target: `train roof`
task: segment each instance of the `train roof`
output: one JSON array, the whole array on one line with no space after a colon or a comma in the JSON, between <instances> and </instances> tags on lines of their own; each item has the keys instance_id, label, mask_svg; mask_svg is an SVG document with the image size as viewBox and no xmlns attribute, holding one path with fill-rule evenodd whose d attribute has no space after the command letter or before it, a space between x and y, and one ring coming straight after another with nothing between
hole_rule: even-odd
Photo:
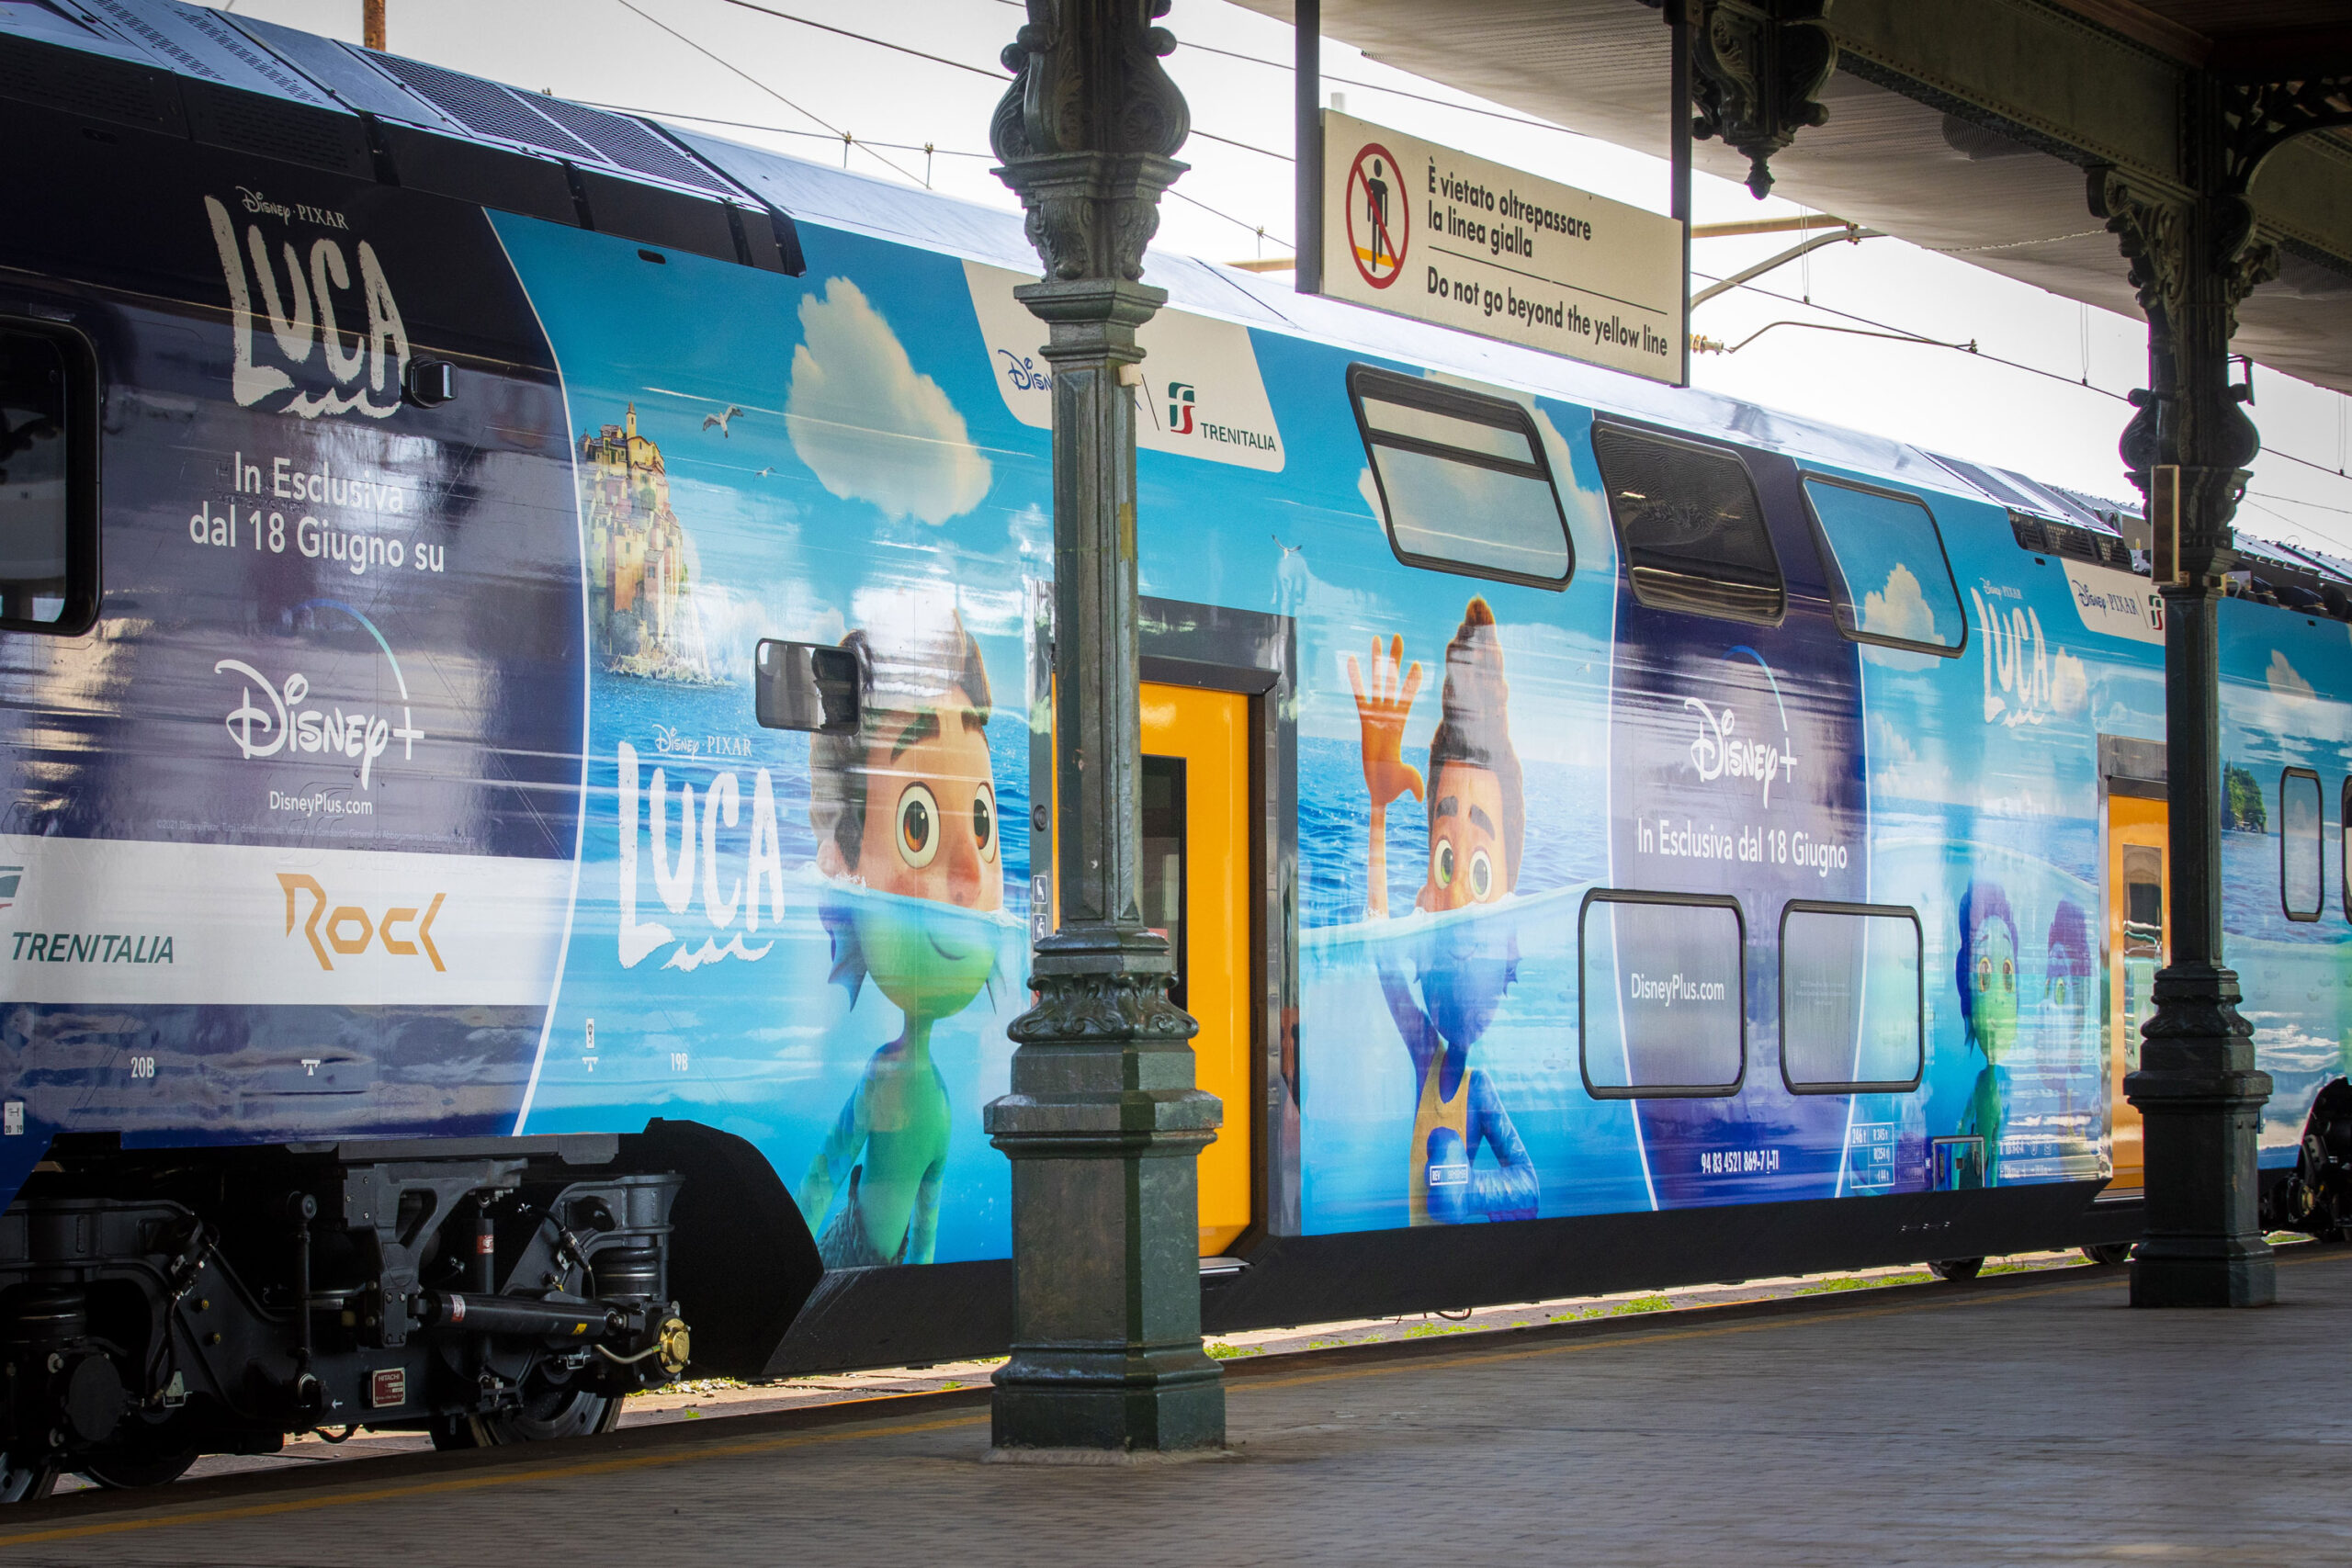
<instances>
[{"instance_id":1,"label":"train roof","mask_svg":"<svg viewBox=\"0 0 2352 1568\"><path fill-rule=\"evenodd\" d=\"M208 143L438 192L491 206L784 273L803 270L796 218L1025 273L1036 265L1020 215L744 144L176 0L0 0L0 96L186 136ZM2137 507L2042 484L2027 476L1699 389L1679 388L1315 296L1206 260L1154 250L1144 275L1180 309L1582 404L2005 507L2023 546L2142 571ZM2240 531L2241 578L2295 583L2296 595L2345 604L2352 564L2321 552L2273 544Z\"/></svg>"}]
</instances>

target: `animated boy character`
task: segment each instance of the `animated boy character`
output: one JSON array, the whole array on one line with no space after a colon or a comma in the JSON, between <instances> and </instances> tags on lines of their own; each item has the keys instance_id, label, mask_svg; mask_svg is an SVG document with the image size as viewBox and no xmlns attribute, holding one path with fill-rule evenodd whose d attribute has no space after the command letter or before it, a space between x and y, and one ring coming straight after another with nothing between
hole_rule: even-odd
<instances>
[{"instance_id":1,"label":"animated boy character","mask_svg":"<svg viewBox=\"0 0 2352 1568\"><path fill-rule=\"evenodd\" d=\"M841 644L857 655L863 696L856 732L811 737L810 818L823 874L896 898L857 898L825 912L835 943L833 977L848 986L853 1002L866 975L906 1019L902 1035L876 1051L802 1181L797 1201L813 1225L825 1219L818 1247L828 1268L931 1261L953 1116L944 1084L930 1055L933 1025L963 1010L992 978L997 952L985 929L954 916L926 917L925 904L994 912L1003 902L997 808L986 729L990 715L990 687L978 647L952 612L946 628L896 637L870 628L850 632Z\"/></svg>"},{"instance_id":2,"label":"animated boy character","mask_svg":"<svg viewBox=\"0 0 2352 1568\"><path fill-rule=\"evenodd\" d=\"M1435 913L1498 901L1514 888L1524 841L1525 816L1521 770L1509 731L1503 657L1491 609L1482 598L1472 598L1447 652L1441 721L1430 741L1428 779L1400 758L1403 732L1423 675L1418 661L1402 673L1402 637L1392 637L1385 658L1374 639L1370 690L1353 656L1348 660L1362 730L1363 762L1370 798L1368 914L1387 916L1385 808L1406 793L1427 801L1430 854L1416 908ZM1389 961L1376 960L1383 992L1411 1059L1419 1091L1409 1168L1409 1214L1413 1224L1535 1217L1540 1193L1535 1169L1487 1077L1469 1066L1469 1056L1515 976L1516 953L1506 941L1500 953L1469 928L1454 927L1433 936L1419 976L1421 1002ZM1493 1153L1495 1169L1476 1168L1481 1142Z\"/></svg>"},{"instance_id":3,"label":"animated boy character","mask_svg":"<svg viewBox=\"0 0 2352 1568\"><path fill-rule=\"evenodd\" d=\"M2044 988L2044 1015L2063 1043L2064 1097L2069 1127L2074 1121L2073 1093L2077 1073L2086 1066L2104 1074L2106 1055L2096 1036L2093 1018L2096 976L2086 914L2072 899L2062 899L2055 906L2048 932ZM2086 1138L2095 1140L2100 1111L2093 1111Z\"/></svg>"},{"instance_id":4,"label":"animated boy character","mask_svg":"<svg viewBox=\"0 0 2352 1568\"><path fill-rule=\"evenodd\" d=\"M2007 1063L2018 1035L2018 931L2013 911L2002 887L1996 883L1978 879L1964 891L1959 908L1960 942L1954 966L1967 1039L1985 1058L1962 1116L1959 1132L1984 1139L1984 1185L1998 1185Z\"/></svg>"}]
</instances>

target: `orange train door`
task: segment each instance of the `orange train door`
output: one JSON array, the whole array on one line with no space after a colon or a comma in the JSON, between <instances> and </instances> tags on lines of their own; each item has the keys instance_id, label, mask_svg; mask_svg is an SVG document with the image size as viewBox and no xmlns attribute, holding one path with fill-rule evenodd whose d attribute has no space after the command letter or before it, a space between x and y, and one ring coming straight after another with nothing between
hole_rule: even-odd
<instances>
[{"instance_id":1,"label":"orange train door","mask_svg":"<svg viewBox=\"0 0 2352 1568\"><path fill-rule=\"evenodd\" d=\"M1141 895L1145 922L1167 934L1178 966L1173 997L1201 1025L1193 1043L1197 1086L1223 1100L1225 1121L1216 1139L1198 1156L1200 1247L1202 1257L1217 1257L1249 1227L1253 1213L1249 799L1250 795L1249 697L1240 694L1145 682L1141 688L1142 750Z\"/></svg>"},{"instance_id":2,"label":"orange train door","mask_svg":"<svg viewBox=\"0 0 2352 1568\"><path fill-rule=\"evenodd\" d=\"M2109 967L2109 1083L2113 1172L2111 1190L2135 1190L2143 1188L2143 1140L2140 1112L2123 1096L2124 1077L2140 1066L2141 1027L2151 1014L2154 976L2165 961L2169 943L2166 862L2168 854L2167 806L2164 800L2110 794L2108 799L2107 948Z\"/></svg>"}]
</instances>

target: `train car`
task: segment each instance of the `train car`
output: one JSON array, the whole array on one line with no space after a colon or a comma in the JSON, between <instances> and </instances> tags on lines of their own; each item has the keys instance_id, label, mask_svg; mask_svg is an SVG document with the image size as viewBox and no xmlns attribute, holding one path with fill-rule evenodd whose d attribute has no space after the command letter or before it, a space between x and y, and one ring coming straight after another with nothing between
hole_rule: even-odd
<instances>
[{"instance_id":1,"label":"train car","mask_svg":"<svg viewBox=\"0 0 2352 1568\"><path fill-rule=\"evenodd\" d=\"M0 252L0 1495L36 1496L62 1472L133 1486L309 1429L418 1427L456 1447L609 1428L628 1393L695 1369L752 1376L989 1352L1010 1337L1008 1173L980 1119L1005 1084L1029 942L1052 921L1050 373L1014 288L1035 271L1017 217L170 0L0 0L0 108L19 194ZM1722 1279L2129 1241L2139 1227L2137 1120L2120 1094L2166 936L2162 616L2124 513L1994 469L1724 399L1363 313L1216 265L1162 255L1139 401L1147 917L1168 935L1224 1130L1200 1160L1204 1318L1219 1330ZM2247 540L2222 618L2229 949L2275 1089L2261 1133L2270 1217L2331 1235L2352 1216L2345 823L2352 576L2338 562Z\"/></svg>"}]
</instances>

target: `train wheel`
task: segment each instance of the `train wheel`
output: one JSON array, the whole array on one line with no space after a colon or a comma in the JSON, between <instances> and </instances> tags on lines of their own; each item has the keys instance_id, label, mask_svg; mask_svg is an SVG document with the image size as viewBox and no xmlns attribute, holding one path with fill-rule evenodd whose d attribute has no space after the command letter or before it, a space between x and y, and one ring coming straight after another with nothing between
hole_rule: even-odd
<instances>
[{"instance_id":1,"label":"train wheel","mask_svg":"<svg viewBox=\"0 0 2352 1568\"><path fill-rule=\"evenodd\" d=\"M83 1466L77 1472L102 1489L123 1490L170 1484L187 1472L198 1457L197 1452L192 1449L175 1453L129 1453L109 1455Z\"/></svg>"},{"instance_id":2,"label":"train wheel","mask_svg":"<svg viewBox=\"0 0 2352 1568\"><path fill-rule=\"evenodd\" d=\"M2132 1243L2113 1243L2086 1246L2080 1248L2083 1255L2092 1265L2111 1266L2125 1262L2130 1258L2132 1249Z\"/></svg>"},{"instance_id":3,"label":"train wheel","mask_svg":"<svg viewBox=\"0 0 2352 1568\"><path fill-rule=\"evenodd\" d=\"M21 1462L13 1456L0 1453L0 1504L33 1501L49 1497L60 1472L54 1464L28 1464Z\"/></svg>"},{"instance_id":4,"label":"train wheel","mask_svg":"<svg viewBox=\"0 0 2352 1568\"><path fill-rule=\"evenodd\" d=\"M1930 1271L1940 1280L1957 1282L1974 1279L1980 1272L1986 1259L1979 1258L1930 1261L1928 1265Z\"/></svg>"},{"instance_id":5,"label":"train wheel","mask_svg":"<svg viewBox=\"0 0 2352 1568\"><path fill-rule=\"evenodd\" d=\"M445 1450L491 1447L602 1434L617 1428L623 1401L536 1373L526 1381L520 1409L455 1420L433 1430L435 1447Z\"/></svg>"}]
</instances>

